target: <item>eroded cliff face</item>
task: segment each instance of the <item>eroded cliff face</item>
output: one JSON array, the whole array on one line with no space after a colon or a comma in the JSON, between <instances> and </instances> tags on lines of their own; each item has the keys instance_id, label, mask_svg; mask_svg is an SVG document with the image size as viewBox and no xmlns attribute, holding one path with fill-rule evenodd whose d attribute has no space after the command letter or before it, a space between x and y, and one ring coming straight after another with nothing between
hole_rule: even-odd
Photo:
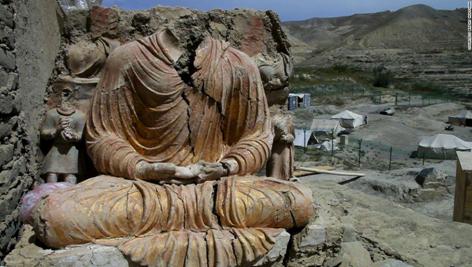
<instances>
[{"instance_id":1,"label":"eroded cliff face","mask_svg":"<svg viewBox=\"0 0 472 267\"><path fill-rule=\"evenodd\" d=\"M44 107L43 101L51 74L55 66L55 59L59 49L60 41L60 32L59 21L56 16L57 6L55 0L20 0L16 1L2 0L0 6L0 169L0 260L10 251L16 243L16 235L20 227L18 204L23 194L28 191L36 180L38 165L37 154L39 150L38 129Z\"/></svg>"}]
</instances>

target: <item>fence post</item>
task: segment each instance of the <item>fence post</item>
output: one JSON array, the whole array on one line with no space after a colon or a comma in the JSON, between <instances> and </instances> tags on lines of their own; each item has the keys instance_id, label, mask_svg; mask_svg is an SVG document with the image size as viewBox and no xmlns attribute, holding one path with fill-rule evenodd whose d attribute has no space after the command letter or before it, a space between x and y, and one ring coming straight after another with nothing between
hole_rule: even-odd
<instances>
[{"instance_id":1,"label":"fence post","mask_svg":"<svg viewBox=\"0 0 472 267\"><path fill-rule=\"evenodd\" d=\"M423 162L422 162L424 167L425 163L425 154L424 150L422 154L423 156Z\"/></svg>"},{"instance_id":2,"label":"fence post","mask_svg":"<svg viewBox=\"0 0 472 267\"><path fill-rule=\"evenodd\" d=\"M392 155L393 149L392 145L390 149L389 164L389 172L391 170L392 160Z\"/></svg>"},{"instance_id":3,"label":"fence post","mask_svg":"<svg viewBox=\"0 0 472 267\"><path fill-rule=\"evenodd\" d=\"M332 130L331 147L331 156L334 157L334 140L335 136L334 133L334 129Z\"/></svg>"},{"instance_id":4,"label":"fence post","mask_svg":"<svg viewBox=\"0 0 472 267\"><path fill-rule=\"evenodd\" d=\"M304 144L303 145L304 149L304 153L306 153L307 148L306 135L306 129L305 128L303 129L304 133Z\"/></svg>"},{"instance_id":5,"label":"fence post","mask_svg":"<svg viewBox=\"0 0 472 267\"><path fill-rule=\"evenodd\" d=\"M409 106L411 106L411 92L409 92L408 96L409 102Z\"/></svg>"},{"instance_id":6,"label":"fence post","mask_svg":"<svg viewBox=\"0 0 472 267\"><path fill-rule=\"evenodd\" d=\"M358 166L361 167L361 151L362 143L362 139L360 139L359 142L358 158Z\"/></svg>"},{"instance_id":7,"label":"fence post","mask_svg":"<svg viewBox=\"0 0 472 267\"><path fill-rule=\"evenodd\" d=\"M398 93L396 93L395 96L395 106L398 106Z\"/></svg>"}]
</instances>

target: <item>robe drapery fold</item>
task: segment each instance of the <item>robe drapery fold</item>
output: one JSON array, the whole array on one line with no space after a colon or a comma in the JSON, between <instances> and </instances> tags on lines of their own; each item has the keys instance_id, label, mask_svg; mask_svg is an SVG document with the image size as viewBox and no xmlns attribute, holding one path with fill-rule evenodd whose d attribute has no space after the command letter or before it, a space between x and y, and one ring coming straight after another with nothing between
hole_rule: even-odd
<instances>
[{"instance_id":1,"label":"robe drapery fold","mask_svg":"<svg viewBox=\"0 0 472 267\"><path fill-rule=\"evenodd\" d=\"M249 56L231 47L225 42L208 38L197 49L194 65L196 70L192 76L192 87L185 83L174 66L176 62L170 50L178 50L166 43L168 33L164 31L119 47L112 53L107 61L93 99L86 134L88 152L99 172L125 178L136 178L136 167L139 162L144 161L152 163L164 162L184 166L200 161L215 162L231 158L238 162L239 175L251 174L260 170L268 159L273 137L266 97L257 66Z\"/></svg>"},{"instance_id":2,"label":"robe drapery fold","mask_svg":"<svg viewBox=\"0 0 472 267\"><path fill-rule=\"evenodd\" d=\"M313 214L310 190L305 189L303 185L274 179L249 176L224 178L219 181L213 181L195 185L158 185L143 181L131 180L108 176L98 176L69 188L53 192L41 201L33 216L35 231L41 241L49 247L60 248L68 245L92 242L104 245L116 246L133 261L148 266L246 266L258 260L271 250L275 242L275 237L285 230L306 225Z\"/></svg>"}]
</instances>

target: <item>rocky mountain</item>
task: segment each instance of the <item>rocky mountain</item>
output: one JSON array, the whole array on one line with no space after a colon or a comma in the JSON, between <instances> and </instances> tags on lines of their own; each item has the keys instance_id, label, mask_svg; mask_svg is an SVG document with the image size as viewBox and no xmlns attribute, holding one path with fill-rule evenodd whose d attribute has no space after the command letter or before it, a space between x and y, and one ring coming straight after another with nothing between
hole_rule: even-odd
<instances>
[{"instance_id":1,"label":"rocky mountain","mask_svg":"<svg viewBox=\"0 0 472 267\"><path fill-rule=\"evenodd\" d=\"M466 9L446 10L438 10L425 5L413 5L393 12L389 11L370 14L357 14L345 17L329 18L315 18L302 21L284 22L284 27L292 43L296 64L302 66L325 67L335 65L345 65L370 70L379 65L384 65L394 73L396 77L408 80L423 80L461 92L468 92L472 87L472 53L466 50L467 40Z\"/></svg>"}]
</instances>

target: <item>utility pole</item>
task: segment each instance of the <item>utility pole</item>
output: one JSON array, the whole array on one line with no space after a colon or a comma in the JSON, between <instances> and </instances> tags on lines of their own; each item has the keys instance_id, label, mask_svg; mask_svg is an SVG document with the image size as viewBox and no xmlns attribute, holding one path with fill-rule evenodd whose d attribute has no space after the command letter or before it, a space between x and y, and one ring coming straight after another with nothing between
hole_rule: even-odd
<instances>
[{"instance_id":1,"label":"utility pole","mask_svg":"<svg viewBox=\"0 0 472 267\"><path fill-rule=\"evenodd\" d=\"M362 139L359 140L358 155L358 166L361 167L361 160L362 144Z\"/></svg>"},{"instance_id":2,"label":"utility pole","mask_svg":"<svg viewBox=\"0 0 472 267\"><path fill-rule=\"evenodd\" d=\"M304 145L304 153L306 153L307 149L306 134L306 128L303 129L304 133L304 142L303 147Z\"/></svg>"},{"instance_id":3,"label":"utility pole","mask_svg":"<svg viewBox=\"0 0 472 267\"><path fill-rule=\"evenodd\" d=\"M468 10L467 8L468 13L468 17L467 21L468 27L467 25L468 35L468 51L472 51L472 0L468 0Z\"/></svg>"}]
</instances>

